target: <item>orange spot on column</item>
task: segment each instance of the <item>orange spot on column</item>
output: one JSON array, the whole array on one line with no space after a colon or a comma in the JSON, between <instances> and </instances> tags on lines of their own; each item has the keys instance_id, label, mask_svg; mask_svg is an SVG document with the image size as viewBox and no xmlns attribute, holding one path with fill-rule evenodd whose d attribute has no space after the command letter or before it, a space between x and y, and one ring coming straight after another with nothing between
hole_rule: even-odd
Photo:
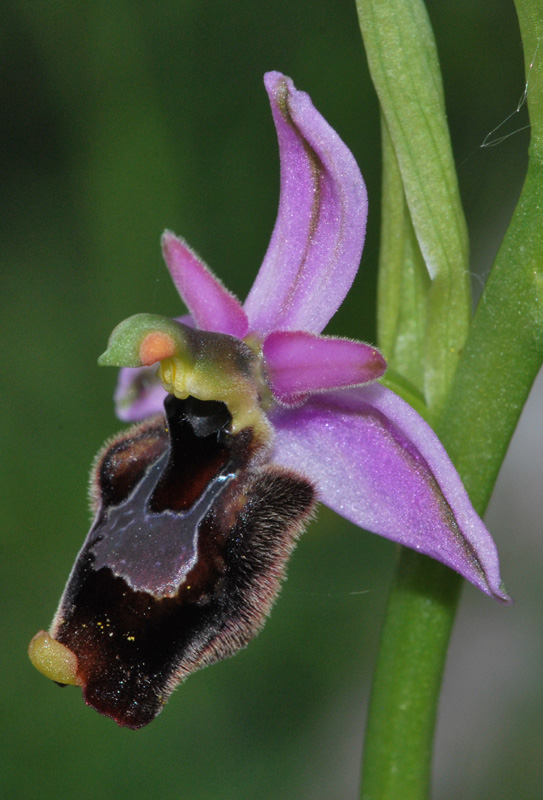
<instances>
[{"instance_id":1,"label":"orange spot on column","mask_svg":"<svg viewBox=\"0 0 543 800\"><path fill-rule=\"evenodd\" d=\"M161 332L153 332L146 335L141 344L139 353L142 365L149 366L158 361L173 357L176 352L176 346L174 340L169 334Z\"/></svg>"}]
</instances>

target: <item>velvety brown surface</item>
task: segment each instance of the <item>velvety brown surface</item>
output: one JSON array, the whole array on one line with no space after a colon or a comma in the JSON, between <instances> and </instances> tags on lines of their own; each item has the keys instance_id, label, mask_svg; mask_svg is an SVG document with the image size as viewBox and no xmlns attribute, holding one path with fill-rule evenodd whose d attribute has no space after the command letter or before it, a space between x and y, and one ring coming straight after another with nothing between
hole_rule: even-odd
<instances>
[{"instance_id":1,"label":"velvety brown surface","mask_svg":"<svg viewBox=\"0 0 543 800\"><path fill-rule=\"evenodd\" d=\"M167 424L159 418L120 435L107 445L97 463L95 496L101 497L97 517L73 570L53 628L55 638L70 648L78 657L78 672L87 704L124 726L138 728L152 721L177 683L196 668L233 654L259 630L275 596L287 561L303 522L313 506L313 490L307 482L280 469L253 467L254 447L249 430L234 436L225 432L231 417L220 403L170 398L166 402Z\"/></svg>"}]
</instances>

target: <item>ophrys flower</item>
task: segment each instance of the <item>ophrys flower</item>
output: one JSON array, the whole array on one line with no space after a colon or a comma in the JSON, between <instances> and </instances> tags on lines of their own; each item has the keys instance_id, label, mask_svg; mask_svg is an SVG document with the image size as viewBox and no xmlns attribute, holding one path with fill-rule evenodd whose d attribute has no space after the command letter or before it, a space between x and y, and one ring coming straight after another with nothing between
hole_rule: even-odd
<instances>
[{"instance_id":1,"label":"ophrys flower","mask_svg":"<svg viewBox=\"0 0 543 800\"><path fill-rule=\"evenodd\" d=\"M112 440L97 459L93 483L95 522L77 560L49 634L39 633L30 647L36 665L57 682L81 684L87 702L125 726L140 727L156 716L174 687L192 671L242 648L261 627L279 588L289 553L318 499L358 525L442 561L489 594L505 601L494 542L474 509L447 454L429 425L400 397L376 382L386 368L382 355L371 345L320 335L341 304L357 272L365 234L367 202L363 180L350 152L313 106L308 96L277 72L265 75L279 141L281 164L281 192L278 217L267 254L244 305L231 295L184 242L168 232L162 237L165 261L190 315L180 321L143 313L117 326L100 363L124 367L115 399L122 419L143 422ZM148 372L158 362L159 382Z\"/></svg>"}]
</instances>

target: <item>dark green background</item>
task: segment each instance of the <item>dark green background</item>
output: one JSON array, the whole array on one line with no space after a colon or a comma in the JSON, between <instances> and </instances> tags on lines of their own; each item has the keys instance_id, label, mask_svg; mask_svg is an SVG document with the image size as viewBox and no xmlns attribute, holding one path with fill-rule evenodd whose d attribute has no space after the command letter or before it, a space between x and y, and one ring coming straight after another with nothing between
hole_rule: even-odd
<instances>
[{"instance_id":1,"label":"dark green background","mask_svg":"<svg viewBox=\"0 0 543 800\"><path fill-rule=\"evenodd\" d=\"M1 510L1 793L7 798L149 798L331 800L356 797L364 713L388 583L394 565L394 546L341 521L324 508L296 551L282 596L263 634L239 657L192 676L151 726L138 732L123 730L86 708L77 689L60 690L32 669L26 657L27 642L37 630L48 626L72 563L88 527L86 472L102 441L120 427L111 410L115 373L95 366L114 324L139 310L178 316L182 309L160 257L159 236L166 226L185 237L233 291L244 297L262 260L275 219L278 191L277 146L261 75L268 69L282 70L306 91L353 151L366 179L370 197L369 228L362 269L346 302L329 327L330 332L375 341L374 301L379 221L379 138L377 106L368 73L352 0L253 2L81 2L4 0L1 12L0 246L2 273ZM532 756L541 751L541 698L532 696L541 648L522 624L527 608L541 610L541 595L526 593L510 530L503 530L504 574L520 604L509 612L467 588L453 655L457 678L447 678L436 781L438 797L488 798L539 797ZM479 290L518 194L525 168L527 133L516 133L498 146L480 149L485 136L515 110L524 86L521 46L512 2L434 2L429 5L438 41L463 198L472 233L475 288ZM496 669L492 646L506 636L499 627L506 618L514 633L510 662L491 693L485 670ZM505 718L503 696L522 684L520 713ZM498 134L510 134L527 123L521 111ZM522 652L530 644L530 684ZM479 644L480 658L471 664L472 642Z\"/></svg>"}]
</instances>

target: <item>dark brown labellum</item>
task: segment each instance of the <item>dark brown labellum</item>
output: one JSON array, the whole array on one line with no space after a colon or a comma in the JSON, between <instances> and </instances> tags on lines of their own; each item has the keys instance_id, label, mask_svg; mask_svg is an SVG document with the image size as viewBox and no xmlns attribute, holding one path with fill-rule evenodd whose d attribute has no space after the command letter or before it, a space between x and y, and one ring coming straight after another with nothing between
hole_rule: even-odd
<instances>
[{"instance_id":1,"label":"dark brown labellum","mask_svg":"<svg viewBox=\"0 0 543 800\"><path fill-rule=\"evenodd\" d=\"M97 516L73 569L50 633L77 656L77 676L88 704L126 727L139 728L156 717L174 688L192 671L228 656L245 646L261 627L277 593L290 554L314 503L314 490L305 479L272 465L262 465L250 428L236 435L228 433L230 414L222 403L168 398L165 404L166 418L155 418L122 434L107 445L96 463L94 491Z\"/></svg>"}]
</instances>

